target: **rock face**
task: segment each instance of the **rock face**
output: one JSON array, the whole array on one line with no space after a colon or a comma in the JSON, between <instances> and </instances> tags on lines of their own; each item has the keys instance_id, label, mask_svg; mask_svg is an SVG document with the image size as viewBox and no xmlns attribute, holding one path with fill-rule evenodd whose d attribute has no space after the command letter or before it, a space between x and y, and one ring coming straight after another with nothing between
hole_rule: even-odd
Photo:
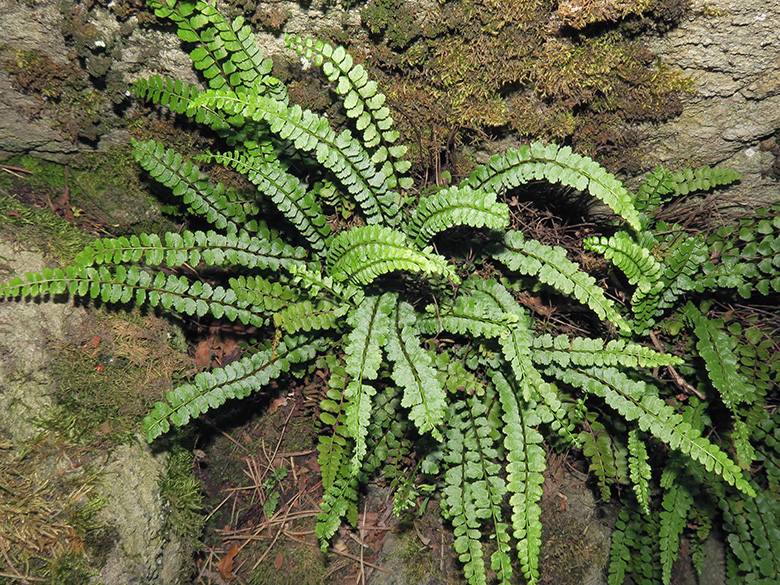
<instances>
[{"instance_id":1,"label":"rock face","mask_svg":"<svg viewBox=\"0 0 780 585\"><path fill-rule=\"evenodd\" d=\"M729 191L730 204L751 207L780 198L778 155L780 151L780 40L776 26L780 19L780 0L692 0L689 15L679 26L654 42L652 48L669 65L680 68L695 79L694 92L686 98L682 115L666 124L644 130L649 136L644 149L646 166L651 167L659 163L675 168L722 165L743 173L743 181Z\"/></svg>"},{"instance_id":2,"label":"rock face","mask_svg":"<svg viewBox=\"0 0 780 585\"><path fill-rule=\"evenodd\" d=\"M189 561L180 542L167 525L165 503L160 494L160 480L167 472L166 456L155 456L141 440L118 446L101 461L91 461L100 474L98 482L106 505L99 511L99 520L109 527L113 536L107 546L103 566L91 567L98 573L94 582L105 583L174 585ZM36 421L47 418L53 406L49 395L54 381L46 370L55 358L55 347L69 338L71 332L89 319L87 309L65 302L45 300L0 302L0 349L4 358L0 361L0 439L7 439L14 450L23 451L41 430ZM45 266L42 254L34 250L27 250L0 240L0 280L4 281L29 271L41 271ZM64 446L58 453L59 460L48 467L41 481L57 485L63 477L78 474Z\"/></svg>"}]
</instances>

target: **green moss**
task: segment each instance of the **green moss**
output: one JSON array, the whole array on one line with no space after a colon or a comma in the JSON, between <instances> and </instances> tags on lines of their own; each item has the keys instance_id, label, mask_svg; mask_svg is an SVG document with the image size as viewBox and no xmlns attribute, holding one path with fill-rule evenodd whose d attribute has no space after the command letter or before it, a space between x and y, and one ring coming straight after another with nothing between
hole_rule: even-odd
<instances>
[{"instance_id":1,"label":"green moss","mask_svg":"<svg viewBox=\"0 0 780 585\"><path fill-rule=\"evenodd\" d=\"M93 233L97 230L114 235L122 235L144 231L163 231L171 228L172 223L163 217L160 201L149 192L148 185L144 182L128 148L113 147L100 152L84 153L72 158L67 165L52 162L29 156L19 156L8 161L9 165L25 169L29 172L10 179L7 192L19 202L38 207L55 207L62 215L71 214L76 225ZM10 222L18 226L21 222L28 225L56 223L61 230L62 221L47 219L45 215L22 210L20 205L9 200L6 207L11 213ZM86 243L97 237L81 234L80 241ZM67 192L67 202L62 198Z\"/></svg>"},{"instance_id":2,"label":"green moss","mask_svg":"<svg viewBox=\"0 0 780 585\"><path fill-rule=\"evenodd\" d=\"M72 224L54 214L50 210L35 208L20 202L17 198L12 197L6 192L0 190L0 230L5 238L20 244L27 244L31 242L45 243L47 247L43 251L57 262L63 264L71 262L77 253L88 243L95 238L79 230Z\"/></svg>"},{"instance_id":3,"label":"green moss","mask_svg":"<svg viewBox=\"0 0 780 585\"><path fill-rule=\"evenodd\" d=\"M52 585L84 584L97 574L94 568L105 562L105 555L115 544L115 530L98 519L98 512L106 505L98 489L98 475L90 465L88 455L56 433L43 432L28 443L11 446L9 442L0 441L0 535L0 541L3 545L3 555L0 559L0 583L27 582L23 579L9 581L2 578L22 572L31 582L38 581Z\"/></svg>"},{"instance_id":4,"label":"green moss","mask_svg":"<svg viewBox=\"0 0 780 585\"><path fill-rule=\"evenodd\" d=\"M389 105L397 107L394 117L407 143L417 146L417 157L435 157L445 143L454 139L461 128L461 135L512 131L524 135L571 143L578 151L590 155L636 144L637 137L626 131L626 123L663 120L680 113L679 95L690 88L690 80L658 62L636 35L651 28L662 29L682 15L681 0L633 0L616 5L606 1L587 2L587 10L574 11L571 3L533 0L464 0L445 2L425 11L415 3L392 0L371 0L362 8L363 30L323 31L333 41L347 45L352 54L364 55L380 85L388 89Z\"/></svg>"},{"instance_id":5,"label":"green moss","mask_svg":"<svg viewBox=\"0 0 780 585\"><path fill-rule=\"evenodd\" d=\"M178 536L183 544L188 550L182 556L191 558L200 547L205 520L203 498L203 485L193 476L193 456L191 450L186 449L180 444L174 444L170 451L166 476L160 481L160 493L167 505L167 511L166 520L173 533Z\"/></svg>"},{"instance_id":6,"label":"green moss","mask_svg":"<svg viewBox=\"0 0 780 585\"><path fill-rule=\"evenodd\" d=\"M192 367L191 359L175 343L178 337L175 327L168 322L135 310L131 312L111 311L102 308L94 312L95 322L80 332L74 332L69 343L58 348L58 357L50 372L57 384L52 394L60 413L45 422L48 427L66 431L72 439L85 444L116 443L134 434L142 417L165 392L173 386L174 380L180 381Z\"/></svg>"}]
</instances>

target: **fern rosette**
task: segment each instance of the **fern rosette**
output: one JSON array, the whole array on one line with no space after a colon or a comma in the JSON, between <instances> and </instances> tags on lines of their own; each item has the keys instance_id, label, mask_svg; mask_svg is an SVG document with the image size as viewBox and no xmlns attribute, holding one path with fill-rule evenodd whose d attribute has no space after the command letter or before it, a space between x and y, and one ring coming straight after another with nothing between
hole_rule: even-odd
<instances>
[{"instance_id":1,"label":"fern rosette","mask_svg":"<svg viewBox=\"0 0 780 585\"><path fill-rule=\"evenodd\" d=\"M230 400L244 398L282 376L309 375L295 364L314 364L330 373L319 413L322 431L317 447L324 491L316 532L324 547L345 520L356 523L359 485L385 464L414 457L426 482L437 487L469 584L487 583L484 540L493 539L489 563L501 583L514 583L513 565L530 584L540 580L541 500L546 462L543 440L584 449L606 498L612 483L631 483L640 508L648 515L654 493L648 453L661 449L679 466L689 465L747 498L756 494L742 469L681 410L663 400L653 369L681 367L683 359L649 347L643 336L684 294L705 289L695 279L708 245L703 239L669 242L669 255L658 254L646 211L673 195L726 183L736 177L713 169L688 176L655 171L636 197L598 163L567 148L538 142L495 156L459 183L420 194L413 205L401 206L401 200L414 200L413 183L384 95L343 48L296 36L286 36L285 44L321 68L346 112L347 127L335 129L328 118L292 103L241 17L230 21L204 1L149 0L158 17L172 19L206 85L205 90L159 77L135 83L135 94L213 128L230 150L199 157L242 173L255 190L242 193L210 180L192 160L153 140L132 143L138 164L212 230L101 239L84 250L72 266L29 275L0 286L5 298L67 293L115 303L145 304L193 316L239 321L256 329L261 340L238 361L202 374L167 393L140 425L149 441ZM614 264L634 289L630 309L621 308L606 288L558 246L545 245L516 229L506 200L508 192L538 180L583 191L610 208L620 229L612 235L592 237L585 245ZM737 418L758 392L737 371L733 347L717 325L694 306L686 312L713 384ZM544 331L521 301L521 292L539 291L580 308L603 334L590 336ZM668 507L690 505L693 492L674 484L671 470L661 478L665 551L662 576L666 580L681 521ZM487 260L483 270L474 275L449 235L473 233L470 252ZM613 551L615 583L628 571L629 538L620 540ZM597 414L604 410L621 418L610 436ZM411 506L414 482L408 482L395 508L400 511ZM283 219L269 227L270 207ZM209 266L209 282L196 274ZM712 266L710 281L724 277ZM631 529L622 514L623 537Z\"/></svg>"}]
</instances>

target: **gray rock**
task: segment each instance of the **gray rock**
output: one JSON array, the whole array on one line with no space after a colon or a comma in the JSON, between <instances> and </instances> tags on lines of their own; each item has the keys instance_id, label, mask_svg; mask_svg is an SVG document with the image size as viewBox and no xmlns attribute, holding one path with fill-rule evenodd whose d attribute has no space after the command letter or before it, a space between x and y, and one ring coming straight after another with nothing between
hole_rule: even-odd
<instances>
[{"instance_id":1,"label":"gray rock","mask_svg":"<svg viewBox=\"0 0 780 585\"><path fill-rule=\"evenodd\" d=\"M148 447L139 440L116 448L94 463L100 471L99 481L107 504L99 513L99 520L112 527L114 542L103 566L91 567L97 571L96 583L131 585L172 585L177 582L189 559L182 543L166 523L166 504L160 496L160 481L166 472L167 455L153 455ZM55 358L57 344L67 340L71 332L89 319L88 310L68 302L54 302L43 299L0 302L0 348L3 358L0 362L0 437L7 438L19 452L42 430L38 423L52 411L53 405L49 395L55 382L46 370ZM43 254L0 240L0 280L4 281L30 271L41 271L45 265ZM62 476L73 477L74 469L63 446L62 459L40 470L40 481L57 484Z\"/></svg>"},{"instance_id":2,"label":"gray rock","mask_svg":"<svg viewBox=\"0 0 780 585\"><path fill-rule=\"evenodd\" d=\"M780 19L780 0L691 0L690 16L676 28L652 43L653 50L669 65L680 68L695 80L694 93L686 97L682 115L668 123L641 128L648 137L643 146L645 167L650 168L660 163L675 169L690 167L722 165L733 168L744 175L742 182L729 190L726 205L752 207L780 199L777 180L768 175L777 157L766 146L775 144L780 128L780 39L775 26Z\"/></svg>"}]
</instances>

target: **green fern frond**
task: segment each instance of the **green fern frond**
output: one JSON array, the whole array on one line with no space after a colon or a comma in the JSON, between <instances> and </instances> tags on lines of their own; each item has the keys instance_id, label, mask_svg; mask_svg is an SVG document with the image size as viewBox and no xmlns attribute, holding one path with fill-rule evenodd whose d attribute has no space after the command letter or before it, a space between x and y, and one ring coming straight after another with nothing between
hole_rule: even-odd
<instances>
[{"instance_id":1,"label":"green fern frond","mask_svg":"<svg viewBox=\"0 0 780 585\"><path fill-rule=\"evenodd\" d=\"M135 266L118 265L112 272L106 266L92 267L68 266L65 270L45 268L41 273L28 273L25 279L18 277L0 286L0 298L31 297L48 294L65 294L99 299L105 303L125 303L134 302L139 305L148 304L152 307L161 306L167 309L172 308L181 314L203 316L209 313L218 318L223 317L262 327L268 319L264 313L245 303L239 302L234 291L198 281L191 282L185 278L159 272L154 275Z\"/></svg>"},{"instance_id":2,"label":"green fern frond","mask_svg":"<svg viewBox=\"0 0 780 585\"><path fill-rule=\"evenodd\" d=\"M501 192L535 180L545 180L551 183L558 183L582 191L587 191L594 197L600 200L621 217L635 230L641 229L639 214L633 205L632 198L621 182L597 163L588 157L574 153L570 147L535 142L530 145L511 150L501 155L493 155L488 163L476 171L464 182L475 190Z\"/></svg>"},{"instance_id":3,"label":"green fern frond","mask_svg":"<svg viewBox=\"0 0 780 585\"><path fill-rule=\"evenodd\" d=\"M273 315L273 321L275 326L290 334L300 331L320 331L335 328L338 322L350 309L350 305L338 305L326 300L314 303L309 299L288 305Z\"/></svg>"},{"instance_id":4,"label":"green fern frond","mask_svg":"<svg viewBox=\"0 0 780 585\"><path fill-rule=\"evenodd\" d=\"M403 233L384 226L361 226L342 232L331 241L326 260L328 271L337 282L367 285L381 275L397 271L404 271L434 275L440 275L456 282L459 280L453 269L444 258L434 253L428 248L420 250L411 244Z\"/></svg>"},{"instance_id":5,"label":"green fern frond","mask_svg":"<svg viewBox=\"0 0 780 585\"><path fill-rule=\"evenodd\" d=\"M182 81L153 75L151 78L138 80L132 84L131 89L137 97L168 107L172 112L192 118L198 123L207 125L216 130L224 130L230 127L235 120L228 120L212 110L196 106L195 102L201 91L195 86Z\"/></svg>"},{"instance_id":6,"label":"green fern frond","mask_svg":"<svg viewBox=\"0 0 780 585\"><path fill-rule=\"evenodd\" d=\"M579 265L569 260L563 248L547 246L535 240L526 240L521 232L508 231L505 236L503 245L492 254L495 259L506 265L509 269L525 275L537 277L543 283L564 294L572 296L590 308L602 319L609 321L622 331L629 331L630 327L614 307L614 303L608 299L593 277L580 269Z\"/></svg>"},{"instance_id":7,"label":"green fern frond","mask_svg":"<svg viewBox=\"0 0 780 585\"><path fill-rule=\"evenodd\" d=\"M512 571L508 553L510 549L508 527L502 520L501 502L506 492L505 482L499 475L501 467L495 460L498 454L488 419L488 409L480 398L473 397L453 403L447 418L450 426L443 459L445 466L442 511L453 525L455 539L454 548L464 566L466 578L470 585L486 585L486 573L481 536L482 519L489 521L498 548L491 558L491 566L498 570L500 583L509 585Z\"/></svg>"},{"instance_id":8,"label":"green fern frond","mask_svg":"<svg viewBox=\"0 0 780 585\"><path fill-rule=\"evenodd\" d=\"M345 468L346 455L351 445L349 433L344 420L346 416L344 412L344 391L348 381L348 376L343 366L337 363L334 357L326 356L326 360L331 362L329 366L330 375L324 397L320 402L320 420L322 424L330 428L330 432L319 434L317 450L323 486L326 491L333 487L341 470Z\"/></svg>"},{"instance_id":9,"label":"green fern frond","mask_svg":"<svg viewBox=\"0 0 780 585\"><path fill-rule=\"evenodd\" d=\"M180 154L152 140L146 141L133 141L133 154L137 162L157 181L170 188L174 196L179 197L195 215L203 216L218 229L223 229L230 233L236 233L247 220L243 204L231 201L222 185L213 185L202 177L199 169L194 163L184 160Z\"/></svg>"},{"instance_id":10,"label":"green fern frond","mask_svg":"<svg viewBox=\"0 0 780 585\"><path fill-rule=\"evenodd\" d=\"M501 402L505 426L503 432L506 454L507 490L510 494L509 503L512 509L512 518L513 535L517 542L517 554L523 574L529 585L536 583L539 576L538 564L542 541L541 509L538 503L542 498L543 473L546 469L546 458L542 442L543 438L536 428L541 422L532 402L528 403L520 399L502 374L495 372L492 377Z\"/></svg>"},{"instance_id":11,"label":"green fern frond","mask_svg":"<svg viewBox=\"0 0 780 585\"><path fill-rule=\"evenodd\" d=\"M597 477L597 484L600 489L602 501L607 502L611 499L610 484L625 483L625 478L627 474L627 467L625 447L617 443L615 436L607 432L603 424L597 421L594 413L590 413L586 422L586 429L581 432L579 436L583 455L590 461L589 470Z\"/></svg>"},{"instance_id":12,"label":"green fern frond","mask_svg":"<svg viewBox=\"0 0 780 585\"><path fill-rule=\"evenodd\" d=\"M770 584L776 581L780 570L780 499L774 491L759 488L756 498L739 497L735 494L724 494L717 499L724 517L724 526L729 533L726 539L729 545L730 552L736 559L728 583L732 585L743 583Z\"/></svg>"},{"instance_id":13,"label":"green fern frond","mask_svg":"<svg viewBox=\"0 0 780 585\"><path fill-rule=\"evenodd\" d=\"M230 21L212 6L201 0L193 4L186 2L179 3L175 0L147 0L159 18L167 18L177 24L179 38L184 41L200 44L189 53L194 65L208 81L209 87L215 89L226 87L262 93L264 84L273 88L274 98L279 99L286 96L285 86L277 80L266 79L273 66L272 59L264 59L250 26L246 25L242 15Z\"/></svg>"},{"instance_id":14,"label":"green fern frond","mask_svg":"<svg viewBox=\"0 0 780 585\"><path fill-rule=\"evenodd\" d=\"M231 91L209 91L200 94L196 105L222 110L229 115L238 115L260 122L267 122L271 133L292 143L297 150L314 154L318 162L333 173L352 196L360 207L368 223L372 224L379 223L390 225L398 210L398 194L388 190L387 179L383 171L377 168L359 141L353 138L348 129L336 134L327 119L297 105L289 107L284 103L255 94L237 94Z\"/></svg>"},{"instance_id":15,"label":"green fern frond","mask_svg":"<svg viewBox=\"0 0 780 585\"><path fill-rule=\"evenodd\" d=\"M743 476L742 470L716 446L705 439L668 405L662 400L643 382L632 380L625 374L612 368L590 368L578 370L552 367L546 370L556 378L602 398L613 408L629 421L636 421L640 429L651 434L674 449L679 451L704 465L706 469L720 476L729 484L749 495L756 493Z\"/></svg>"},{"instance_id":16,"label":"green fern frond","mask_svg":"<svg viewBox=\"0 0 780 585\"><path fill-rule=\"evenodd\" d=\"M578 337L570 338L564 334L553 337L548 333L534 338L531 356L535 362L545 366L554 363L566 368L571 364L579 366L620 366L628 368L652 368L671 365L679 365L683 363L682 359L673 355L660 353L648 347L622 339L617 339L606 342L602 339Z\"/></svg>"},{"instance_id":17,"label":"green fern frond","mask_svg":"<svg viewBox=\"0 0 780 585\"><path fill-rule=\"evenodd\" d=\"M240 276L229 279L229 287L236 294L236 298L240 302L259 307L269 313L274 313L299 300L300 292L278 281L273 282L259 276Z\"/></svg>"},{"instance_id":18,"label":"green fern frond","mask_svg":"<svg viewBox=\"0 0 780 585\"><path fill-rule=\"evenodd\" d=\"M323 552L327 551L328 543L340 527L344 518L353 526L357 524L358 514L357 508L358 488L358 478L350 474L349 466L344 466L342 472L338 474L335 481L331 487L325 490L322 501L320 505L321 511L317 516L317 523L315 527L315 533L320 540Z\"/></svg>"},{"instance_id":19,"label":"green fern frond","mask_svg":"<svg viewBox=\"0 0 780 585\"><path fill-rule=\"evenodd\" d=\"M285 35L285 44L296 51L306 59L312 59L317 67L321 67L328 80L335 84L334 90L344 98L344 106L347 116L354 119L356 129L362 133L362 140L364 147L373 151L372 161L381 168L387 178L389 188L409 189L412 185L411 178L401 176L410 168L410 163L402 159L407 150L406 146L395 144L399 136L398 132L392 128L393 122L389 109L384 105L385 95L377 91L377 83L369 79L366 71L361 65L353 63L352 57L341 47L334 47L322 41L289 34Z\"/></svg>"},{"instance_id":20,"label":"green fern frond","mask_svg":"<svg viewBox=\"0 0 780 585\"><path fill-rule=\"evenodd\" d=\"M733 411L740 403L752 404L756 396L756 390L738 370L739 360L733 349L738 340L717 327L715 322L703 315L690 301L684 309L686 317L692 321L693 327L697 340L696 345L699 355L704 361L712 385L718 392L725 405Z\"/></svg>"},{"instance_id":21,"label":"green fern frond","mask_svg":"<svg viewBox=\"0 0 780 585\"><path fill-rule=\"evenodd\" d=\"M277 208L310 244L314 250L321 251L325 249L327 240L330 234L330 227L321 206L306 184L287 172L278 160L275 155L260 156L239 152L229 152L209 155L216 161L223 165L231 167L247 177L258 189L260 193L271 198Z\"/></svg>"},{"instance_id":22,"label":"green fern frond","mask_svg":"<svg viewBox=\"0 0 780 585\"><path fill-rule=\"evenodd\" d=\"M643 290L650 290L660 280L663 273L663 266L655 259L650 251L637 243L628 233L621 231L608 238L599 236L583 240L585 249L597 252L603 255L624 273L630 284L636 285Z\"/></svg>"},{"instance_id":23,"label":"green fern frond","mask_svg":"<svg viewBox=\"0 0 780 585\"><path fill-rule=\"evenodd\" d=\"M255 268L276 270L302 264L306 253L302 248L294 248L279 239L271 239L267 231L250 235L243 231L226 235L211 231L206 232L185 230L180 233L168 232L161 237L155 234L144 234L98 240L83 249L76 257L73 263L83 267L102 264L143 263L149 266L165 265L171 268L186 265L195 267L202 263L211 266L222 266L239 265L250 269Z\"/></svg>"},{"instance_id":24,"label":"green fern frond","mask_svg":"<svg viewBox=\"0 0 780 585\"><path fill-rule=\"evenodd\" d=\"M661 506L659 528L659 547L663 585L669 585L671 578L672 565L677 560L679 551L680 537L687 523L688 513L694 502L693 497L675 468L674 458L663 472L660 484L664 491Z\"/></svg>"},{"instance_id":25,"label":"green fern frond","mask_svg":"<svg viewBox=\"0 0 780 585\"><path fill-rule=\"evenodd\" d=\"M634 199L634 206L641 212L650 212L654 210L667 200L672 198L675 191L675 183L671 171L661 165L646 176L644 183L641 185Z\"/></svg>"},{"instance_id":26,"label":"green fern frond","mask_svg":"<svg viewBox=\"0 0 780 585\"><path fill-rule=\"evenodd\" d=\"M477 192L467 186L443 188L430 195L422 197L415 208L405 230L410 239L421 247L429 243L433 236L455 226L470 226L476 228L486 228L494 230L505 230L509 224L509 210L506 204L496 202L495 192Z\"/></svg>"},{"instance_id":27,"label":"green fern frond","mask_svg":"<svg viewBox=\"0 0 780 585\"><path fill-rule=\"evenodd\" d=\"M312 263L311 267L299 264L286 267L291 276L294 283L300 288L306 290L308 296L312 298L323 295L332 299L336 299L344 304L350 304L353 308L362 300L364 293L360 288L344 283L336 282L332 277L321 274L320 268L316 263Z\"/></svg>"},{"instance_id":28,"label":"green fern frond","mask_svg":"<svg viewBox=\"0 0 780 585\"><path fill-rule=\"evenodd\" d=\"M627 446L629 454L628 463L630 480L639 506L646 515L650 514L649 504L650 494L650 482L652 473L652 469L648 461L648 453L644 442L636 429L631 429L628 434Z\"/></svg>"},{"instance_id":29,"label":"green fern frond","mask_svg":"<svg viewBox=\"0 0 780 585\"><path fill-rule=\"evenodd\" d=\"M382 348L386 343L391 327L390 314L396 302L396 295L389 293L379 296L367 296L354 311L350 313L347 320L352 329L348 336L345 348L345 369L350 378L344 392L346 420L345 424L355 445L351 467L354 473L358 472L366 453L366 435L372 408L371 401L377 390L365 381L375 381L382 359Z\"/></svg>"},{"instance_id":30,"label":"green fern frond","mask_svg":"<svg viewBox=\"0 0 780 585\"><path fill-rule=\"evenodd\" d=\"M410 409L409 420L413 422L421 434L429 433L438 441L444 441L439 427L443 420L446 407L446 397L445 392L436 375L430 356L421 346L421 341L414 325L417 315L412 306L398 300L391 316L391 326L386 346L387 356L393 363L391 374L394 381L403 391L402 407Z\"/></svg>"},{"instance_id":31,"label":"green fern frond","mask_svg":"<svg viewBox=\"0 0 780 585\"><path fill-rule=\"evenodd\" d=\"M698 169L687 169L683 172L671 174L674 182L675 196L686 195L692 192L706 192L716 187L733 184L741 179L741 175L737 172L731 169L718 167L714 168L706 166Z\"/></svg>"},{"instance_id":32,"label":"green fern frond","mask_svg":"<svg viewBox=\"0 0 780 585\"><path fill-rule=\"evenodd\" d=\"M221 405L229 399L246 397L289 370L290 365L310 360L322 346L321 341L309 341L302 338L285 338L276 346L270 344L261 350L219 369L197 374L191 384L185 384L166 393L166 402L157 402L151 413L142 420L142 431L149 442L169 430L171 424L179 427L185 425L189 420Z\"/></svg>"}]
</instances>

